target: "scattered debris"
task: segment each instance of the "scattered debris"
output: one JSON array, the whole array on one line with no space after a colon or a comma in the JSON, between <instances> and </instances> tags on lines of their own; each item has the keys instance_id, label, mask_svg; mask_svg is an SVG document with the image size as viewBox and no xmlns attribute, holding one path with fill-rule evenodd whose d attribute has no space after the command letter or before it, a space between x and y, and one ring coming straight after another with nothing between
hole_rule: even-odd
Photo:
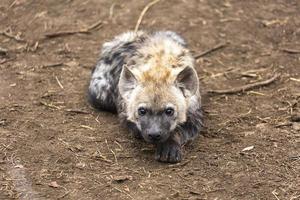
<instances>
[{"instance_id":1,"label":"scattered debris","mask_svg":"<svg viewBox=\"0 0 300 200\"><path fill-rule=\"evenodd\" d=\"M27 42L26 40L21 38L21 33L20 31L17 35L13 35L12 32L11 28L9 28L4 31L0 31L0 34L11 39L13 39L18 42Z\"/></svg>"},{"instance_id":2,"label":"scattered debris","mask_svg":"<svg viewBox=\"0 0 300 200\"><path fill-rule=\"evenodd\" d=\"M276 75L269 79L262 81L250 84L235 88L222 90L209 90L208 93L217 94L234 94L247 91L255 88L264 86L268 85L272 83L281 76L278 74L276 74Z\"/></svg>"},{"instance_id":3,"label":"scattered debris","mask_svg":"<svg viewBox=\"0 0 300 200\"><path fill-rule=\"evenodd\" d=\"M93 155L92 157L96 159L99 159L106 162L110 164L114 163L113 162L112 160L108 159L99 152L101 151L96 151Z\"/></svg>"}]
</instances>

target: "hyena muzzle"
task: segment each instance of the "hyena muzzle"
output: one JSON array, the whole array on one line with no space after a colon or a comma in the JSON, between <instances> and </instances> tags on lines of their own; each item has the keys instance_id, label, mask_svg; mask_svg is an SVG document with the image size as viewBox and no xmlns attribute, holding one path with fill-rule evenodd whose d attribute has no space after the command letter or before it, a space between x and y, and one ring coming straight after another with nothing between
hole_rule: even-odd
<instances>
[{"instance_id":1,"label":"hyena muzzle","mask_svg":"<svg viewBox=\"0 0 300 200\"><path fill-rule=\"evenodd\" d=\"M101 55L93 71L89 87L89 101L95 107L101 110L105 110L118 113L121 120L133 133L137 137L142 138L146 141L155 144L157 148L156 155L156 160L164 162L179 162L182 158L182 145L196 137L202 126L202 118L198 77L194 67L194 59L187 48L184 40L176 33L169 31L154 32L150 33L141 31L135 32L128 32L115 37L112 41L104 43L102 48Z\"/></svg>"}]
</instances>

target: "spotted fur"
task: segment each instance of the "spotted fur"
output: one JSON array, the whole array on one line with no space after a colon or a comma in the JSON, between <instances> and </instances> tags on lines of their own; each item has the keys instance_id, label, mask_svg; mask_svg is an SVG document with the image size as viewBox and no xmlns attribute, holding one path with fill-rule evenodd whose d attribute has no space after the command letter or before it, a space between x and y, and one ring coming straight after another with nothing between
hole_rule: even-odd
<instances>
[{"instance_id":1,"label":"spotted fur","mask_svg":"<svg viewBox=\"0 0 300 200\"><path fill-rule=\"evenodd\" d=\"M195 138L201 129L202 125L202 120L199 85L197 74L194 68L194 59L187 48L186 43L178 34L170 31L164 31L151 33L140 31L136 33L132 32L128 32L115 37L112 41L104 43L102 48L101 55L93 72L89 87L89 99L92 105L102 110L106 110L114 112L118 112L120 118L137 137L143 137L146 141L151 142L149 138L149 132L159 132L159 142L156 142L157 150L156 158L160 161L169 162L179 162L181 159L181 146L191 139ZM141 117L137 111L141 106L149 109L149 117ZM166 115L162 112L171 107L174 111L171 117Z\"/></svg>"}]
</instances>

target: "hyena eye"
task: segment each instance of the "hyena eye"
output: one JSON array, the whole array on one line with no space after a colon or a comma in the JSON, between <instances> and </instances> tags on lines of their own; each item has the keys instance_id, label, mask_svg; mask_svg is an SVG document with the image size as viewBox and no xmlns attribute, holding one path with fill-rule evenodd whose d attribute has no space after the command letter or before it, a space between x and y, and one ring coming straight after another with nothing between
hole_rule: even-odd
<instances>
[{"instance_id":1,"label":"hyena eye","mask_svg":"<svg viewBox=\"0 0 300 200\"><path fill-rule=\"evenodd\" d=\"M140 107L138 110L138 114L141 116L144 116L147 112L147 111L144 107Z\"/></svg>"},{"instance_id":2,"label":"hyena eye","mask_svg":"<svg viewBox=\"0 0 300 200\"><path fill-rule=\"evenodd\" d=\"M174 109L172 108L167 108L165 111L166 115L171 116L175 115L174 114Z\"/></svg>"}]
</instances>

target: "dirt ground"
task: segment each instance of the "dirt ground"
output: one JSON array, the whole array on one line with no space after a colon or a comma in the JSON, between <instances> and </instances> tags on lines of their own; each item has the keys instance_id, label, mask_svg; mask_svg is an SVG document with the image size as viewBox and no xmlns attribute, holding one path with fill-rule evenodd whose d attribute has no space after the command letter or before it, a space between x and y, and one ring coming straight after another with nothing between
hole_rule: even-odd
<instances>
[{"instance_id":1,"label":"dirt ground","mask_svg":"<svg viewBox=\"0 0 300 200\"><path fill-rule=\"evenodd\" d=\"M203 105L205 112L205 128L199 138L185 148L184 160L179 164L174 165L159 163L154 160L154 149L149 145L135 139L119 125L117 116L104 112L99 112L90 107L86 100L86 91L91 71L96 62L101 44L115 35L134 28L141 11L151 1L69 0L49 0L45 1L23 0L0 0L0 191L0 199L205 199L287 199L291 200L300 199L300 123L291 121L291 116L300 112L300 2L296 0L259 0L249 1L227 0L162 0L149 9L139 27L148 30L173 30L185 36L194 54L208 50L220 43L228 42L225 47L203 56L197 60L197 69L202 87ZM230 89L270 78L275 74L280 74L280 78L269 85L233 95L210 95L207 90ZM86 32L63 36L47 38L47 34L63 31L83 30L99 21L103 23Z\"/></svg>"}]
</instances>

